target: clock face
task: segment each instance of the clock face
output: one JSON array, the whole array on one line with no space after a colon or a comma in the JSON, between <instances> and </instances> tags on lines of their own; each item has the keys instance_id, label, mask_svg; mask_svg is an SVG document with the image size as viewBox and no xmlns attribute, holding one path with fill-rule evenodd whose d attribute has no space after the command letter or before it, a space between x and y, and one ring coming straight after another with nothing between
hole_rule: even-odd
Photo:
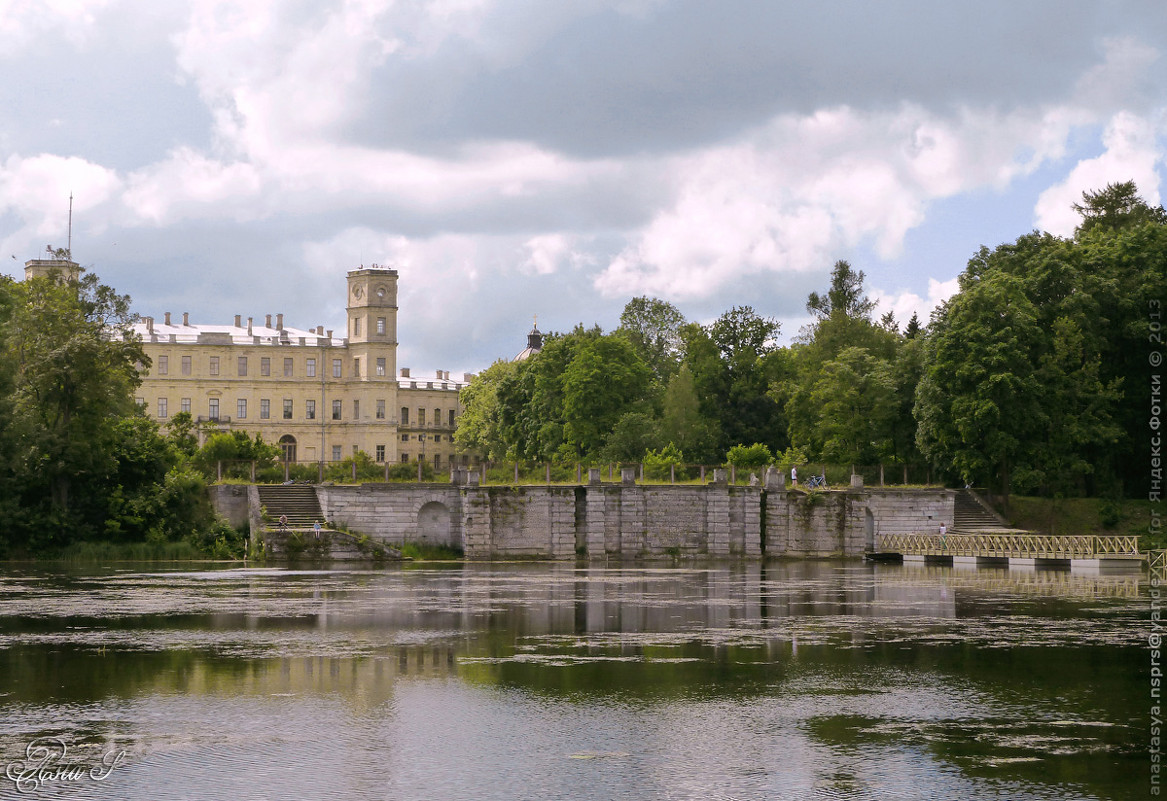
<instances>
[{"instance_id":1,"label":"clock face","mask_svg":"<svg viewBox=\"0 0 1167 801\"><path fill-rule=\"evenodd\" d=\"M359 285L353 288L353 296L358 299L362 297L363 291Z\"/></svg>"},{"instance_id":2,"label":"clock face","mask_svg":"<svg viewBox=\"0 0 1167 801\"><path fill-rule=\"evenodd\" d=\"M386 291L384 287L377 287L376 294L378 298L382 299L385 297Z\"/></svg>"}]
</instances>

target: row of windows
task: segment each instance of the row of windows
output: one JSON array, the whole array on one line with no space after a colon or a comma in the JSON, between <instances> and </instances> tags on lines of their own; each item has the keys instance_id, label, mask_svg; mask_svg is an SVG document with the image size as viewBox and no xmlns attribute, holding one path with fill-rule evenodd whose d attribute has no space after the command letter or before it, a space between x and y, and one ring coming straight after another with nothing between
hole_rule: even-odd
<instances>
[{"instance_id":1,"label":"row of windows","mask_svg":"<svg viewBox=\"0 0 1167 801\"><path fill-rule=\"evenodd\" d=\"M410 408L402 406L401 409L400 421L401 425L410 425ZM417 425L422 426L426 425L426 417L427 409L422 407L417 407ZM432 419L435 425L440 425L442 418L442 410L434 407ZM455 410L451 408L448 412L448 425L455 426Z\"/></svg>"},{"instance_id":2,"label":"row of windows","mask_svg":"<svg viewBox=\"0 0 1167 801\"><path fill-rule=\"evenodd\" d=\"M155 361L156 375L169 375L169 355L159 355ZM236 360L236 376L245 377L249 375L249 357L240 355ZM180 374L186 376L192 375L194 357L185 355L180 357ZM210 356L208 366L209 376L219 376L221 371L221 356ZM295 377L295 359L286 356L283 360L283 378ZM304 368L305 377L317 377L317 358L306 358ZM272 375L271 357L260 357L259 375L266 377ZM374 376L386 376L386 357L377 357L375 363ZM342 378L342 359L331 359L331 374L333 378ZM355 377L361 377L361 357L354 357L351 374Z\"/></svg>"},{"instance_id":3,"label":"row of windows","mask_svg":"<svg viewBox=\"0 0 1167 801\"><path fill-rule=\"evenodd\" d=\"M157 399L157 418L168 418L170 413L168 398L162 397ZM248 419L248 399L241 398L236 401L236 419ZM271 419L271 400L265 398L259 400L259 419ZM218 419L220 415L220 400L216 398L208 398L208 416L212 419ZM317 415L317 404L315 400L305 400L304 419L315 420ZM341 420L343 416L343 401L334 399L331 403L331 420ZM294 419L294 399L283 399L282 419ZM383 421L386 417L386 401L380 399L376 401L375 419ZM179 411L191 413L191 398L181 398ZM360 401L353 399L352 404L352 419L360 419ZM451 410L451 425L455 417ZM140 406L145 403L144 399L139 399Z\"/></svg>"}]
</instances>

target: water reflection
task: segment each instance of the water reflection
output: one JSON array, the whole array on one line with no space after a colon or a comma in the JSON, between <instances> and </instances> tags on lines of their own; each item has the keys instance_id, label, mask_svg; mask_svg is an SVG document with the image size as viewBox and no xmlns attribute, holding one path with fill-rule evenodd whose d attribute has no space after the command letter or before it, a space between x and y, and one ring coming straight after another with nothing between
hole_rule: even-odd
<instances>
[{"instance_id":1,"label":"water reflection","mask_svg":"<svg viewBox=\"0 0 1167 801\"><path fill-rule=\"evenodd\" d=\"M1144 659L1139 640L1147 602L1138 578L818 561L670 569L521 564L362 571L205 570L199 571L11 572L0 579L0 761L8 765L38 736L63 735L94 746L127 746L130 764L106 782L71 787L72 797L154 798L165 780L179 798L311 797L546 798L739 798L1141 797Z\"/></svg>"}]
</instances>

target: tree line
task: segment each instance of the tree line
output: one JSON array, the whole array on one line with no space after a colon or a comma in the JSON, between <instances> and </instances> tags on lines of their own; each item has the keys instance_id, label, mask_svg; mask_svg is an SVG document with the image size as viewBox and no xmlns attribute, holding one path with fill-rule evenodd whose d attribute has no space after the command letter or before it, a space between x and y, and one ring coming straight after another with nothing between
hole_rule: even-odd
<instances>
[{"instance_id":1,"label":"tree line","mask_svg":"<svg viewBox=\"0 0 1167 801\"><path fill-rule=\"evenodd\" d=\"M1037 231L974 255L959 278L959 290L923 324L915 315L902 327L890 312L879 316L864 290L865 274L845 261L835 263L827 290L810 294L805 307L813 320L785 347L777 343L781 325L748 305L733 307L708 326L688 321L672 303L645 296L627 302L615 331L584 327L549 335L541 352L524 362L496 361L463 391L457 443L491 460L733 462L757 467L765 463L928 464L949 481L984 486L1001 493L1131 495L1144 492L1150 480L1150 439L1146 427L1151 369L1148 356L1167 294L1167 213L1142 201L1132 181L1083 194L1080 225L1069 239Z\"/></svg>"},{"instance_id":2,"label":"tree line","mask_svg":"<svg viewBox=\"0 0 1167 801\"><path fill-rule=\"evenodd\" d=\"M130 312L130 301L89 273L72 282L58 276L34 277L21 282L0 275L0 557L57 554L74 542L153 543L187 542L208 554L237 555L243 539L215 515L209 503L204 475L199 469L200 450L188 415L176 417L175 428L164 431L135 404L134 392L149 361L131 327L138 317ZM269 455L275 450L256 441L252 446Z\"/></svg>"}]
</instances>

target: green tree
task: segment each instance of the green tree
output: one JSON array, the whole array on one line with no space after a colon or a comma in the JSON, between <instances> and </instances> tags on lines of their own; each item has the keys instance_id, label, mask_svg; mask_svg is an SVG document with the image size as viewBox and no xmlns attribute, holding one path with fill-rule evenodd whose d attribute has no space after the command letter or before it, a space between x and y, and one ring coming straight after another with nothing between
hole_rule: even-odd
<instances>
[{"instance_id":1,"label":"green tree","mask_svg":"<svg viewBox=\"0 0 1167 801\"><path fill-rule=\"evenodd\" d=\"M1167 224L1167 213L1162 206L1150 207L1139 195L1134 181L1109 184L1103 190L1083 192L1083 202L1072 206L1084 219L1075 231L1079 237L1097 229L1112 231L1141 226L1148 223L1160 225Z\"/></svg>"},{"instance_id":2,"label":"green tree","mask_svg":"<svg viewBox=\"0 0 1167 801\"><path fill-rule=\"evenodd\" d=\"M650 380L650 371L627 338L619 333L590 339L582 343L563 375L563 413L567 444L576 455L598 453L617 421L643 399Z\"/></svg>"},{"instance_id":3,"label":"green tree","mask_svg":"<svg viewBox=\"0 0 1167 801\"><path fill-rule=\"evenodd\" d=\"M103 508L101 480L110 474L110 446L117 438L118 421L134 415L133 392L139 382L136 366L147 360L129 328L136 317L129 312L129 299L100 284L91 273L75 282L41 278L5 283L4 326L0 336L0 360L5 364L6 402L4 411L8 482L17 506L39 524L29 535L57 542L101 530L101 521L95 510ZM74 491L85 486L84 495Z\"/></svg>"},{"instance_id":4,"label":"green tree","mask_svg":"<svg viewBox=\"0 0 1167 801\"><path fill-rule=\"evenodd\" d=\"M673 444L690 458L704 463L716 460L716 448L719 439L717 421L706 416L702 411L692 372L688 365L682 365L669 382L664 395L662 413L659 429L660 440Z\"/></svg>"},{"instance_id":5,"label":"green tree","mask_svg":"<svg viewBox=\"0 0 1167 801\"><path fill-rule=\"evenodd\" d=\"M475 377L473 381L460 391L460 402L463 407L462 414L458 417L454 440L461 451L475 451L490 460L498 461L506 458L508 446L501 419L501 409L498 395L500 384L505 380L515 378L519 368L518 363L503 360L499 360Z\"/></svg>"},{"instance_id":6,"label":"green tree","mask_svg":"<svg viewBox=\"0 0 1167 801\"><path fill-rule=\"evenodd\" d=\"M677 370L681 355L682 340L680 332L686 321L680 311L672 304L659 299L642 296L630 300L625 306L620 317L620 327L659 382L666 382Z\"/></svg>"}]
</instances>

